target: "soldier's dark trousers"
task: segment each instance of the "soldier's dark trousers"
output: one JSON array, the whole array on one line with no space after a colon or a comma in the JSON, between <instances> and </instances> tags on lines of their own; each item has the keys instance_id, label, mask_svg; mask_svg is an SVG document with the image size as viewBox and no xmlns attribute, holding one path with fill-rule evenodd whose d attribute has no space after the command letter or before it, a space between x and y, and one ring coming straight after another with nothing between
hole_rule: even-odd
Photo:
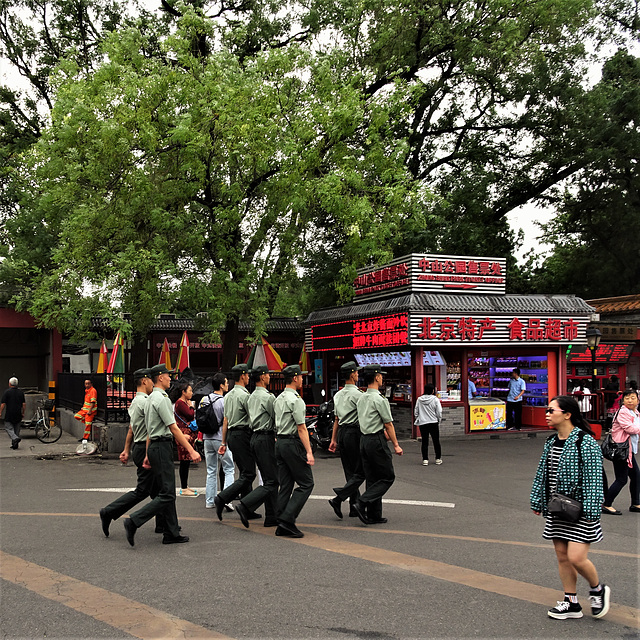
<instances>
[{"instance_id":1,"label":"soldier's dark trousers","mask_svg":"<svg viewBox=\"0 0 640 640\"><path fill-rule=\"evenodd\" d=\"M307 456L304 446L298 437L290 438L284 438L280 436L276 442L276 457L278 468L278 476L280 487L277 502L277 509L278 519L284 522L294 524L298 516L312 492L314 483L311 467L307 462ZM298 485L294 490L294 483Z\"/></svg>"},{"instance_id":2,"label":"soldier's dark trousers","mask_svg":"<svg viewBox=\"0 0 640 640\"><path fill-rule=\"evenodd\" d=\"M179 536L178 520L175 506L176 498L175 475L173 457L173 445L172 438L150 442L147 453L152 470L154 479L158 487L158 493L150 502L129 517L135 526L139 527L158 514L163 514L165 519L164 530L167 535L174 537Z\"/></svg>"},{"instance_id":3,"label":"soldier's dark trousers","mask_svg":"<svg viewBox=\"0 0 640 640\"><path fill-rule=\"evenodd\" d=\"M217 494L223 502L227 504L234 500L239 496L243 497L249 494L251 491L252 484L256 476L256 466L254 457L251 448L251 438L252 432L247 428L235 428L227 430L227 444L233 455L233 459L239 471L239 477L229 487L225 486L223 490Z\"/></svg>"},{"instance_id":4,"label":"soldier's dark trousers","mask_svg":"<svg viewBox=\"0 0 640 640\"><path fill-rule=\"evenodd\" d=\"M251 437L251 449L262 478L263 485L257 487L241 500L244 506L250 511L254 511L264 503L265 507L265 519L276 519L276 502L278 487L278 472L275 451L275 434L271 432L254 432Z\"/></svg>"},{"instance_id":5,"label":"soldier's dark trousers","mask_svg":"<svg viewBox=\"0 0 640 640\"><path fill-rule=\"evenodd\" d=\"M333 489L339 499L342 501L350 500L351 505L356 500L359 494L359 489L365 480L364 472L360 450L361 433L359 427L344 427L340 426L338 432L338 443L341 461L346 481L346 484L342 487Z\"/></svg>"},{"instance_id":6,"label":"soldier's dark trousers","mask_svg":"<svg viewBox=\"0 0 640 640\"><path fill-rule=\"evenodd\" d=\"M382 514L382 498L392 485L395 479L392 457L384 435L384 429L374 434L361 434L361 454L366 482L366 490L360 497L360 502L366 507L369 518L379 518Z\"/></svg>"},{"instance_id":7,"label":"soldier's dark trousers","mask_svg":"<svg viewBox=\"0 0 640 640\"><path fill-rule=\"evenodd\" d=\"M158 487L154 479L154 475L152 470L143 468L143 463L146 453L146 442L133 443L131 450L131 458L137 469L137 484L135 489L124 494L105 507L106 514L114 520L119 518L132 508L148 497L155 498L158 493ZM156 516L156 526L159 528L164 528L164 517L161 513Z\"/></svg>"}]
</instances>

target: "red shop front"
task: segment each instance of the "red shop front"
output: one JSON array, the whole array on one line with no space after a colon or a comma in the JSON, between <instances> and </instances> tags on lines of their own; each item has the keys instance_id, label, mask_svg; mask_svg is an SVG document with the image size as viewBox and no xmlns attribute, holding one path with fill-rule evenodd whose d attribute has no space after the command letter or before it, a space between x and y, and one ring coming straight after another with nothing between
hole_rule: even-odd
<instances>
[{"instance_id":1,"label":"red shop front","mask_svg":"<svg viewBox=\"0 0 640 640\"><path fill-rule=\"evenodd\" d=\"M338 376L339 367L344 361L353 359L362 364L378 362L387 370L384 393L392 403L396 428L405 437L415 436L412 417L414 403L428 381L435 385L443 405L442 435L452 435L505 429L504 414L508 380L512 369L518 367L527 385L523 409L523 428L546 428L543 411L550 398L566 389L567 345L586 344L586 328L593 310L582 300L573 296L505 294L504 259L410 254L381 267L361 270L354 284L355 299L351 304L312 312L306 322L306 343L320 369L328 396L332 397L342 383ZM469 380L475 384L475 397L469 398Z\"/></svg>"}]
</instances>

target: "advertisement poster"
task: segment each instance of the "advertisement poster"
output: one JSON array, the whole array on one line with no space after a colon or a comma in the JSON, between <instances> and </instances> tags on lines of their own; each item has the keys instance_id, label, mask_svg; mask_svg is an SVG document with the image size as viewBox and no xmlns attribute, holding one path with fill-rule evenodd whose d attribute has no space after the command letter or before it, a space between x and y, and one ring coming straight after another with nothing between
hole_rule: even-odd
<instances>
[{"instance_id":1,"label":"advertisement poster","mask_svg":"<svg viewBox=\"0 0 640 640\"><path fill-rule=\"evenodd\" d=\"M315 359L314 361L315 383L323 383L323 359Z\"/></svg>"},{"instance_id":2,"label":"advertisement poster","mask_svg":"<svg viewBox=\"0 0 640 640\"><path fill-rule=\"evenodd\" d=\"M506 404L497 405L484 404L482 405L470 405L470 431L506 429Z\"/></svg>"}]
</instances>

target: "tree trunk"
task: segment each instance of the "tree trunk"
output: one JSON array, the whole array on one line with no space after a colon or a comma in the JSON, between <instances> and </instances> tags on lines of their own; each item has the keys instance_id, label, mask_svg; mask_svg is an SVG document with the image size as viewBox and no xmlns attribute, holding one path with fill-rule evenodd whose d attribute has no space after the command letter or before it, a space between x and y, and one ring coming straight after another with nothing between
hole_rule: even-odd
<instances>
[{"instance_id":1,"label":"tree trunk","mask_svg":"<svg viewBox=\"0 0 640 640\"><path fill-rule=\"evenodd\" d=\"M132 341L130 353L130 360L128 372L133 372L141 368L145 368L149 366L152 366L157 363L148 362L147 345L148 340L146 335L144 336L134 335Z\"/></svg>"},{"instance_id":2,"label":"tree trunk","mask_svg":"<svg viewBox=\"0 0 640 640\"><path fill-rule=\"evenodd\" d=\"M222 371L228 374L236 363L236 359L238 350L239 336L239 319L236 317L228 317L226 323L224 333L221 366Z\"/></svg>"}]
</instances>

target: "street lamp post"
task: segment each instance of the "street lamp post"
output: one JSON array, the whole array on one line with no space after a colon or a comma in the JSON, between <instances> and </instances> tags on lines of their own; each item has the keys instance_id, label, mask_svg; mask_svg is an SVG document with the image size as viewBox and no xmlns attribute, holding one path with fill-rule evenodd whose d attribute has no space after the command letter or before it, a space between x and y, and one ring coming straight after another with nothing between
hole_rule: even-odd
<instances>
[{"instance_id":1,"label":"street lamp post","mask_svg":"<svg viewBox=\"0 0 640 640\"><path fill-rule=\"evenodd\" d=\"M596 351L601 339L601 333L598 329L592 328L587 328L586 335L587 345L591 353L592 363L592 388L591 386L592 394L596 392L598 386L596 360Z\"/></svg>"}]
</instances>

